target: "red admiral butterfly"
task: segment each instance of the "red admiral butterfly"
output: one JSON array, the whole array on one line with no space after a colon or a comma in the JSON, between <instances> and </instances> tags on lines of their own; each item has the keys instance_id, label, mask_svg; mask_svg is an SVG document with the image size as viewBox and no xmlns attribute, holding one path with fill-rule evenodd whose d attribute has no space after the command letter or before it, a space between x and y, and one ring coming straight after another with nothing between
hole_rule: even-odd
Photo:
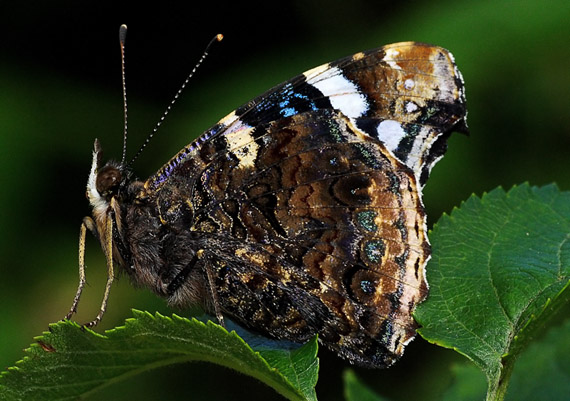
<instances>
[{"instance_id":1,"label":"red admiral butterfly","mask_svg":"<svg viewBox=\"0 0 570 401\"><path fill-rule=\"evenodd\" d=\"M433 166L445 153L447 139L452 131L467 131L463 80L450 53L440 47L406 41L357 54L317 67L281 84L235 110L178 153L147 181L136 180L124 160L101 165L99 144L96 140L87 193L94 215L83 220L80 239L80 285L69 317L74 314L85 279L83 263L86 229L98 238L106 256L109 272L107 289L100 314L88 325L95 325L102 318L113 276L113 264L118 264L137 285L147 287L177 306L198 303L221 320L224 314L246 327L273 338L304 342L318 333L320 342L349 361L362 366L377 367L392 365L415 334L416 325L410 313L429 293L424 270L430 254L421 190Z\"/></svg>"}]
</instances>

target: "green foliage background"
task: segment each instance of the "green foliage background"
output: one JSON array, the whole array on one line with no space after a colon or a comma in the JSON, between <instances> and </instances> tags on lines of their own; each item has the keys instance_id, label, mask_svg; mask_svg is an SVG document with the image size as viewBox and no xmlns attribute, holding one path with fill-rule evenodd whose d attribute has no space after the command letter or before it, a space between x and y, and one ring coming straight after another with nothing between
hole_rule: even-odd
<instances>
[{"instance_id":1,"label":"green foliage background","mask_svg":"<svg viewBox=\"0 0 570 401\"><path fill-rule=\"evenodd\" d=\"M99 137L108 157L120 157L122 122L117 31L120 23L127 23L130 29L127 49L131 155L151 130L206 43L218 31L227 37L214 51L161 131L135 166L141 178L153 173L183 146L231 110L275 84L309 68L358 51L397 41L414 40L438 44L453 51L466 82L471 136L453 135L447 155L434 169L424 192L430 226L472 193L480 194L501 185L506 189L525 180L536 186L556 181L562 190L570 189L569 155L570 151L570 3L561 0L485 1L337 1L223 3L195 6L164 2L152 9L137 3L86 5L69 1L51 2L36 6L5 4L0 6L0 161L0 369L13 365L34 337L67 312L77 284L77 241L81 218L90 212L83 194L94 137ZM126 394L139 400L166 399L274 399L276 393L251 379L209 364L198 363L158 369L116 384L88 399L120 400ZM440 349L417 338L397 365L386 371L354 370L360 379L377 392L396 400L422 394L423 399L438 399L465 360L453 351ZM142 290L134 290L125 279L114 286L107 315L98 330L121 325L134 308L172 314L163 301ZM105 276L104 261L97 242L90 240L87 247L88 286L80 307L79 322L92 319L102 296ZM342 371L347 364L320 350L321 365L317 393L322 400L343 400ZM197 311L174 311L186 317Z\"/></svg>"}]
</instances>

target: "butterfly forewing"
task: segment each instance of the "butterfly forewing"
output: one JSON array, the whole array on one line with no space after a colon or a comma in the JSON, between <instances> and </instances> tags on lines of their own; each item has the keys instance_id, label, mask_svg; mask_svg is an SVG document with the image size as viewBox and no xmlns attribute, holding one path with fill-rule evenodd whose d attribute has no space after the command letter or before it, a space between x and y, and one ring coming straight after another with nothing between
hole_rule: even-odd
<instances>
[{"instance_id":1,"label":"butterfly forewing","mask_svg":"<svg viewBox=\"0 0 570 401\"><path fill-rule=\"evenodd\" d=\"M432 166L445 152L445 140L452 130L466 131L463 82L450 54L439 47L405 42L354 55L305 72L235 110L185 148L143 184L135 181L115 197L122 211L116 219L122 226L114 240L122 243L125 252L119 251L130 275L136 283L149 287L177 306L197 302L219 317L224 314L245 326L270 337L302 342L317 334L322 343L353 363L370 367L388 366L395 361L415 334L416 325L410 313L429 293L424 270L430 254L421 190Z\"/></svg>"}]
</instances>

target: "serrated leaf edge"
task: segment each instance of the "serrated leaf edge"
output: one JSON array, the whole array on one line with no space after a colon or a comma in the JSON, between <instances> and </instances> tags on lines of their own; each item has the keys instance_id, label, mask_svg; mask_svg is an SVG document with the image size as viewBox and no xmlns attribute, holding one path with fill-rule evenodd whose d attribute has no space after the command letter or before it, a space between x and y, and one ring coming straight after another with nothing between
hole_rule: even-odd
<instances>
[{"instance_id":1,"label":"serrated leaf edge","mask_svg":"<svg viewBox=\"0 0 570 401\"><path fill-rule=\"evenodd\" d=\"M64 326L71 326L77 329L86 331L91 335L110 341L114 335L118 335L130 326L144 319L161 320L172 323L193 324L211 330L217 331L221 334L235 340L249 352L254 355L267 371L277 374L297 396L297 399L308 400L314 399L305 397L305 387L301 386L299 381L295 384L290 381L288 377L281 373L277 368L270 365L261 352L254 349L234 330L229 331L224 327L209 320L205 323L193 317L189 319L178 315L166 316L157 312L153 313L132 309L133 317L125 319L124 324L107 330L103 333L99 333L89 328L82 326L71 320L64 320L48 324L49 331L44 331L41 335L33 337L35 342L23 350L27 354L33 353L34 349L41 348L40 342L50 343L46 341L46 336L52 334L52 328ZM110 380L102 387L112 383L117 382L146 370L175 363L189 362L202 360L235 370L235 367L225 363L217 358L190 358L186 356L182 356L170 359L165 363L145 365L144 369L136 369L126 374L121 375L115 380ZM287 396L281 392L281 388L273 385L277 383L272 380L264 380L269 375L258 375L246 373L246 369L237 372L253 377L272 388L281 395ZM26 355L16 363L0 373L0 379L14 372L21 371L19 365L32 359L32 355ZM291 352L295 352L314 341L312 340L298 349L289 352L288 357L293 367ZM100 386L84 394L89 394L103 388ZM316 348L312 357L318 361Z\"/></svg>"}]
</instances>

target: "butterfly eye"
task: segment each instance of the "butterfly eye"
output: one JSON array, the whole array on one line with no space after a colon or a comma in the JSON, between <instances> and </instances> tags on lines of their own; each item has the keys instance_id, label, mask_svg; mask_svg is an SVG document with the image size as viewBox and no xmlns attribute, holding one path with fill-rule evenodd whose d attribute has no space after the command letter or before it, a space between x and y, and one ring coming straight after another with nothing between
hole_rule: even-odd
<instances>
[{"instance_id":1,"label":"butterfly eye","mask_svg":"<svg viewBox=\"0 0 570 401\"><path fill-rule=\"evenodd\" d=\"M96 188L100 195L104 197L109 197L116 194L119 185L121 181L121 174L120 170L116 167L108 165L104 167L98 172L96 180Z\"/></svg>"}]
</instances>

